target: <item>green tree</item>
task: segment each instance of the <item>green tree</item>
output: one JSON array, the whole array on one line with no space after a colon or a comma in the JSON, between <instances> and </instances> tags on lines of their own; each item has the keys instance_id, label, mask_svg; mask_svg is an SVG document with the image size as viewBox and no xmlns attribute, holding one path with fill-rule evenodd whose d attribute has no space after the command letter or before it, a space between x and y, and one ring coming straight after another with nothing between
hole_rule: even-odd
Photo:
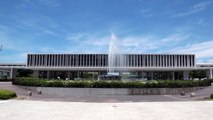
<instances>
[{"instance_id":1,"label":"green tree","mask_svg":"<svg viewBox=\"0 0 213 120\"><path fill-rule=\"evenodd\" d=\"M32 70L26 69L18 69L17 72L17 77L30 77L33 72Z\"/></svg>"},{"instance_id":2,"label":"green tree","mask_svg":"<svg viewBox=\"0 0 213 120\"><path fill-rule=\"evenodd\" d=\"M198 78L200 81L201 78L205 78L206 76L206 70L193 70L191 71L190 72L190 77L194 79L194 78Z\"/></svg>"}]
</instances>

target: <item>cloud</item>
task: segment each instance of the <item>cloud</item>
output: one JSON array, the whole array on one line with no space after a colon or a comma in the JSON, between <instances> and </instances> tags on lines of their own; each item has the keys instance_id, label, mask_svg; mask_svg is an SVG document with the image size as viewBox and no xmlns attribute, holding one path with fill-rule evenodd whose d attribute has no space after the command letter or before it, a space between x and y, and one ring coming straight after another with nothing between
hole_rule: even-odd
<instances>
[{"instance_id":1,"label":"cloud","mask_svg":"<svg viewBox=\"0 0 213 120\"><path fill-rule=\"evenodd\" d=\"M163 42L179 42L184 40L190 37L190 35L184 34L172 34L166 37L161 40Z\"/></svg>"},{"instance_id":2,"label":"cloud","mask_svg":"<svg viewBox=\"0 0 213 120\"><path fill-rule=\"evenodd\" d=\"M196 57L199 58L213 58L213 52L212 54L213 48L213 40L207 40L209 41L198 42L200 43L188 44L187 45L180 47L174 48L171 53L175 53L190 54L196 54Z\"/></svg>"},{"instance_id":3,"label":"cloud","mask_svg":"<svg viewBox=\"0 0 213 120\"><path fill-rule=\"evenodd\" d=\"M59 3L55 0L37 0L39 1L45 5L53 7L55 7L59 6Z\"/></svg>"},{"instance_id":4,"label":"cloud","mask_svg":"<svg viewBox=\"0 0 213 120\"><path fill-rule=\"evenodd\" d=\"M32 32L33 30L34 35L38 35L45 34L60 37L62 37L61 33L60 35L59 32L64 30L61 29L61 25L57 23L56 22L53 18L40 14L35 16L35 15L19 13L14 16L14 22L17 23L13 26L12 27L13 29L18 31L21 30L26 30Z\"/></svg>"},{"instance_id":5,"label":"cloud","mask_svg":"<svg viewBox=\"0 0 213 120\"><path fill-rule=\"evenodd\" d=\"M59 6L59 2L56 0L22 0L22 2L21 6L25 7L29 5L35 5L39 4L48 6L52 7L56 7Z\"/></svg>"},{"instance_id":6,"label":"cloud","mask_svg":"<svg viewBox=\"0 0 213 120\"><path fill-rule=\"evenodd\" d=\"M206 9L208 5L212 4L212 2L210 1L207 2L206 0L205 2L201 2L192 6L189 10L184 12L173 15L173 17L181 17L190 15L196 13L200 12Z\"/></svg>"},{"instance_id":7,"label":"cloud","mask_svg":"<svg viewBox=\"0 0 213 120\"><path fill-rule=\"evenodd\" d=\"M166 36L162 37L154 36L155 35L149 36L134 35L130 36L118 36L117 39L118 42L121 47L120 49L122 49L123 53L149 53L156 52L157 50L158 53L167 51L168 53L167 49L173 48L177 45L181 44L191 36L187 34L176 33L174 34L170 34ZM67 36L67 40L68 40L73 44L74 41L76 49L82 49L81 47L83 46L89 48L97 48L103 51L107 51L100 48L104 48L108 50L108 49L110 38L111 40L110 35L102 35L95 33L97 34L81 33L72 33L68 35ZM92 50L96 50L98 49L94 49ZM77 47L78 45L79 47L79 48ZM102 51L97 51L100 52Z\"/></svg>"},{"instance_id":8,"label":"cloud","mask_svg":"<svg viewBox=\"0 0 213 120\"><path fill-rule=\"evenodd\" d=\"M148 9L141 9L139 12L145 17L150 17L154 16L154 14L150 8L146 8Z\"/></svg>"},{"instance_id":9,"label":"cloud","mask_svg":"<svg viewBox=\"0 0 213 120\"><path fill-rule=\"evenodd\" d=\"M88 36L84 33L69 33L68 35L67 33L66 40L73 41L80 41L87 37Z\"/></svg>"},{"instance_id":10,"label":"cloud","mask_svg":"<svg viewBox=\"0 0 213 120\"><path fill-rule=\"evenodd\" d=\"M110 38L110 36L106 35L102 35L99 33L100 34L96 33L69 33L68 35L67 33L66 40L73 42L79 42L79 44L82 44L96 46L104 46L108 45Z\"/></svg>"}]
</instances>

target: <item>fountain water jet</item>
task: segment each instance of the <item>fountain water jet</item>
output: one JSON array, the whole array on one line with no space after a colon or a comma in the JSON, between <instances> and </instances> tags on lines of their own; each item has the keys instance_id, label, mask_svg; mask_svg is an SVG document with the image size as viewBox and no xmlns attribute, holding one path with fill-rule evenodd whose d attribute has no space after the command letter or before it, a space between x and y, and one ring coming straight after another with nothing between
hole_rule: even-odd
<instances>
[{"instance_id":1,"label":"fountain water jet","mask_svg":"<svg viewBox=\"0 0 213 120\"><path fill-rule=\"evenodd\" d=\"M115 68L117 65L117 60L120 52L117 39L115 35L113 34L112 33L109 45L108 58L108 75L118 75L120 74L115 72Z\"/></svg>"},{"instance_id":2,"label":"fountain water jet","mask_svg":"<svg viewBox=\"0 0 213 120\"><path fill-rule=\"evenodd\" d=\"M129 65L129 56L128 54L124 54L120 51L122 51L120 43L118 38L113 34L111 34L111 38L109 43L108 58L108 65L107 74L105 75L100 75L99 78L103 80L120 80L132 77L132 76L136 76L134 75L132 75L127 69ZM124 73L121 73L122 72Z\"/></svg>"}]
</instances>

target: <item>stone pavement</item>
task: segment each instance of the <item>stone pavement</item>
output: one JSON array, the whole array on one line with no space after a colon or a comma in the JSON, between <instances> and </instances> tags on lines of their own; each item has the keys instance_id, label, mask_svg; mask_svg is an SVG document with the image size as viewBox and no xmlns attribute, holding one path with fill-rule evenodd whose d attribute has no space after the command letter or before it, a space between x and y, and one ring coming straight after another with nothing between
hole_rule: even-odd
<instances>
[{"instance_id":1,"label":"stone pavement","mask_svg":"<svg viewBox=\"0 0 213 120\"><path fill-rule=\"evenodd\" d=\"M120 103L94 103L72 102L55 102L39 101L17 100L9 100L7 101L0 101L0 119L3 120L26 120L24 119L31 120L211 120L213 112L213 101L195 101L173 102L150 102Z\"/></svg>"},{"instance_id":2,"label":"stone pavement","mask_svg":"<svg viewBox=\"0 0 213 120\"><path fill-rule=\"evenodd\" d=\"M27 90L17 86L13 86L10 82L0 82L0 89L7 89L16 91L17 95L22 97L26 97L28 99L15 99L3 101L0 100L0 120L21 120L25 119L30 120L189 120L211 120L213 112L213 101L196 101L209 96L210 93L213 93L213 87L208 87L204 89L196 91L197 96L192 98L190 97L190 93L187 93L186 96L174 95L114 95L108 96L110 95L79 96L61 96L42 94L40 95L34 92L32 96L27 96Z\"/></svg>"},{"instance_id":3,"label":"stone pavement","mask_svg":"<svg viewBox=\"0 0 213 120\"><path fill-rule=\"evenodd\" d=\"M204 89L203 89L196 91L195 90L196 96L197 97L190 97L190 93L186 93L186 95L185 96L175 95L89 95L85 96L79 95L72 95L66 96L43 94L40 95L35 92L34 91L32 96L28 96L27 93L28 90L11 84L11 82L0 82L0 89L6 89L15 91L19 97L23 97L29 99L27 100L31 100L54 101L58 101L77 102L102 102L100 103L105 102L103 103L110 102L148 102L173 101L186 101L199 100L210 96L211 93L213 93L213 85Z\"/></svg>"}]
</instances>

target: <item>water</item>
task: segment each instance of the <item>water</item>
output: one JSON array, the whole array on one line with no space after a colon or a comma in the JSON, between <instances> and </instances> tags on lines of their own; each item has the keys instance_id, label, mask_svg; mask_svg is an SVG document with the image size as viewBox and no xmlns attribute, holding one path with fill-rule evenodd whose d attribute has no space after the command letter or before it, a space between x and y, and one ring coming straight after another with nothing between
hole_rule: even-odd
<instances>
[{"instance_id":1,"label":"water","mask_svg":"<svg viewBox=\"0 0 213 120\"><path fill-rule=\"evenodd\" d=\"M118 38L113 34L112 33L109 45L108 58L108 75L119 75L120 70L119 72L119 70L123 68L124 66L125 55L121 53L121 46L119 44ZM115 69L115 68L119 68L120 69Z\"/></svg>"}]
</instances>

